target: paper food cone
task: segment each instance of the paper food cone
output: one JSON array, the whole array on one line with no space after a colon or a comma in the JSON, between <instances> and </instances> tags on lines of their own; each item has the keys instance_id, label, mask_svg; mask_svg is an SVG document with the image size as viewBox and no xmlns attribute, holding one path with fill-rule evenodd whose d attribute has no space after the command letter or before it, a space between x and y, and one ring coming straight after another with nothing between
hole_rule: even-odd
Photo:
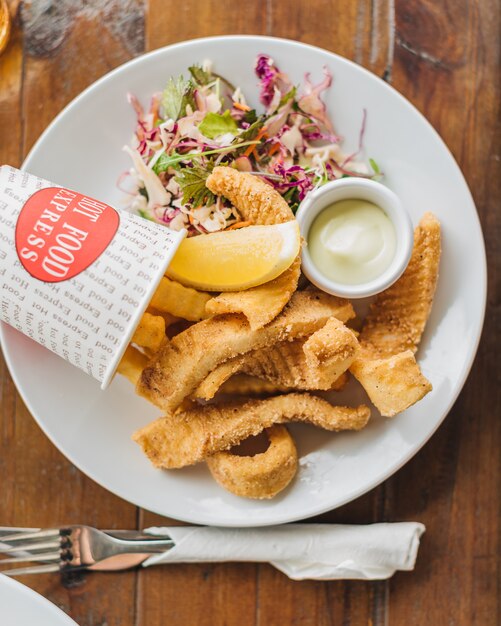
<instances>
[{"instance_id":1,"label":"paper food cone","mask_svg":"<svg viewBox=\"0 0 501 626\"><path fill-rule=\"evenodd\" d=\"M103 389L109 384L140 319L186 232L177 232L124 211L120 211L102 202L8 166L1 166L0 172L0 319L91 375L100 382Z\"/></svg>"}]
</instances>

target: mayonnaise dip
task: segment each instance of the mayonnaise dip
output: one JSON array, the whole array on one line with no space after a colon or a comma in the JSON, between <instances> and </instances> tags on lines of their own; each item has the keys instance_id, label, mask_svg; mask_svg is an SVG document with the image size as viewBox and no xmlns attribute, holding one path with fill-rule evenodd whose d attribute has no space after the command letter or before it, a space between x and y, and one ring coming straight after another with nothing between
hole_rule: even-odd
<instances>
[{"instance_id":1,"label":"mayonnaise dip","mask_svg":"<svg viewBox=\"0 0 501 626\"><path fill-rule=\"evenodd\" d=\"M313 262L322 273L331 280L339 283L356 285L366 283L380 276L390 265L396 252L396 235L393 223L380 207L368 201L360 199L350 199L337 202L323 209L311 225L308 235L308 243L309 253Z\"/></svg>"}]
</instances>

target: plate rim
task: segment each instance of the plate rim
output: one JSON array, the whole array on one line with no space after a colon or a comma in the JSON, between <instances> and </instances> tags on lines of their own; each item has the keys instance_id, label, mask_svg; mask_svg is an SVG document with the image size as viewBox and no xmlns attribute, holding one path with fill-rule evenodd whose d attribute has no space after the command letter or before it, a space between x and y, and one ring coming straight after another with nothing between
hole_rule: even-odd
<instances>
[{"instance_id":1,"label":"plate rim","mask_svg":"<svg viewBox=\"0 0 501 626\"><path fill-rule=\"evenodd\" d=\"M30 599L30 603L36 604L37 609L43 608L46 613L45 617L54 620L56 617L58 626L78 626L74 620L64 611L46 597L18 580L4 574L0 574L0 586L4 586L9 590L15 590L14 593Z\"/></svg>"},{"instance_id":2,"label":"plate rim","mask_svg":"<svg viewBox=\"0 0 501 626\"><path fill-rule=\"evenodd\" d=\"M446 418L464 387L475 360L480 342L484 325L487 300L487 263L485 243L478 211L467 181L452 152L428 119L406 98L394 87L364 67L336 53L317 46L285 38L257 35L233 35L229 35L195 38L174 43L142 54L120 65L93 82L68 103L54 118L33 145L21 166L22 171L28 169L31 161L39 147L60 119L87 95L111 77L134 65L139 65L147 59L162 55L166 50L181 49L195 43L216 42L238 43L241 39L262 42L281 42L302 49L306 48L331 55L339 62L353 67L364 74L367 79L381 83L398 97L401 105L406 107L419 116L448 154L460 175L469 198L475 210L472 217L479 234L482 272L478 279L481 294L479 323L468 356L457 379L457 387L451 395L442 416L422 441L389 469L382 471L364 486L341 499L334 505L313 506L305 513L274 515L273 521L252 520L252 526L266 526L291 522L310 518L338 508L358 498L376 487L396 473L414 456L422 449ZM173 513L166 513L154 506L141 504L141 499L132 500L118 490L112 489L97 478L92 470L82 469L81 464L73 458L73 454L63 451L35 414L32 405L14 369L10 354L5 351L5 329L11 327L0 321L0 342L8 370L24 403L44 434L58 450L65 457L83 473L103 488L133 505L163 516L171 517ZM195 524L216 524L220 526L235 527L246 525L232 520L225 522L215 522L214 516L203 512L193 518L190 514L176 515L175 519Z\"/></svg>"}]
</instances>

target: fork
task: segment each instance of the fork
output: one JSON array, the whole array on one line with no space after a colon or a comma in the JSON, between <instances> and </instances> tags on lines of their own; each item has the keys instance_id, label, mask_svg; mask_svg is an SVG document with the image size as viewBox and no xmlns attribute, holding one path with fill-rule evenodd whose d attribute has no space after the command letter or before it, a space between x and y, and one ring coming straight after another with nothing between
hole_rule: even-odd
<instances>
[{"instance_id":1,"label":"fork","mask_svg":"<svg viewBox=\"0 0 501 626\"><path fill-rule=\"evenodd\" d=\"M102 531L86 525L72 525L61 528L39 529L27 529L8 527L0 527L0 553L7 556L0 559L0 573L14 576L19 575L43 573L61 571L95 570L106 571L128 569L139 565L151 554L164 552L175 546L170 536L152 537L139 531L120 531L116 530ZM42 563L26 567L10 567L22 563Z\"/></svg>"}]
</instances>

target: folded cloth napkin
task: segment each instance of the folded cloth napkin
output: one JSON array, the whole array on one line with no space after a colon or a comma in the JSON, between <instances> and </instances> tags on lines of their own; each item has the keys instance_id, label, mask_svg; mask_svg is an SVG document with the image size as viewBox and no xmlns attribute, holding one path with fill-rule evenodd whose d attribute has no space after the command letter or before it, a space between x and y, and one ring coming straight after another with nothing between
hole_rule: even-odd
<instances>
[{"instance_id":1,"label":"folded cloth napkin","mask_svg":"<svg viewBox=\"0 0 501 626\"><path fill-rule=\"evenodd\" d=\"M167 552L149 557L142 566L171 563L219 562L228 561L268 562L294 580L312 579L321 580L346 579L387 579L398 570L413 570L421 536L425 530L424 524L412 522L367 524L365 525L314 524L292 524L259 528L189 527L185 526L148 528L145 532L154 535L169 535L176 545Z\"/></svg>"}]
</instances>

